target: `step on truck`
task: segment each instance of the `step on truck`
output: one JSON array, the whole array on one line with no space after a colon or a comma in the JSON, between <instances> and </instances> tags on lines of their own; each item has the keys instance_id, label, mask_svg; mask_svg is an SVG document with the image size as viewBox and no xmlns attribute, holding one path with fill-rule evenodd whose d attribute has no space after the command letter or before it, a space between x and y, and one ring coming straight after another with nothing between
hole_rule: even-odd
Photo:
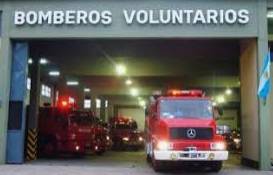
<instances>
[{"instance_id":1,"label":"step on truck","mask_svg":"<svg viewBox=\"0 0 273 175\"><path fill-rule=\"evenodd\" d=\"M226 149L226 144L224 138L220 135L216 135L216 123L215 119L218 114L219 116L219 110L217 110L213 107L211 99L205 96L203 92L199 90L170 90L164 95L160 95L155 98L154 99L146 110L145 129L146 139L146 149L147 159L152 165L155 171L159 171L164 169L166 164L174 164L178 163L199 165L208 167L212 171L217 172L221 170L223 162L228 159L228 152Z\"/></svg>"}]
</instances>

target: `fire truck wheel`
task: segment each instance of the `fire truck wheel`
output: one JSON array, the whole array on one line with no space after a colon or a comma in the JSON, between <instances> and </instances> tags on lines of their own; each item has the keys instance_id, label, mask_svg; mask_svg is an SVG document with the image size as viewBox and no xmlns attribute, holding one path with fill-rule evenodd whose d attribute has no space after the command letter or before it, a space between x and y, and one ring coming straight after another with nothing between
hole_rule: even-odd
<instances>
[{"instance_id":1,"label":"fire truck wheel","mask_svg":"<svg viewBox=\"0 0 273 175\"><path fill-rule=\"evenodd\" d=\"M222 161L214 161L216 162L211 162L211 163L210 167L212 172L218 172L222 169L223 163Z\"/></svg>"},{"instance_id":2,"label":"fire truck wheel","mask_svg":"<svg viewBox=\"0 0 273 175\"><path fill-rule=\"evenodd\" d=\"M161 161L155 160L154 157L151 159L152 166L155 172L159 172L164 170L163 162Z\"/></svg>"}]
</instances>

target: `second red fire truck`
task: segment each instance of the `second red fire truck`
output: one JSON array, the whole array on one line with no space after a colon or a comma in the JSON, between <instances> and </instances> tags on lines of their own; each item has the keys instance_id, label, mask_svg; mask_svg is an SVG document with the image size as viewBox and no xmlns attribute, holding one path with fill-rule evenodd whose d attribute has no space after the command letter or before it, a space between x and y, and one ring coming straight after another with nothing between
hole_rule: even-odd
<instances>
[{"instance_id":1,"label":"second red fire truck","mask_svg":"<svg viewBox=\"0 0 273 175\"><path fill-rule=\"evenodd\" d=\"M88 152L93 152L97 154L101 154L107 150L109 146L108 142L110 139L108 133L103 126L99 123L97 118L93 116L91 112L75 111L67 101L63 101L56 107L46 107L40 108L39 123L38 142L38 146L40 155L55 156L60 153L71 153L81 155Z\"/></svg>"},{"instance_id":2,"label":"second red fire truck","mask_svg":"<svg viewBox=\"0 0 273 175\"><path fill-rule=\"evenodd\" d=\"M222 167L222 162L228 159L228 152L226 149L226 144L224 138L221 136L216 134L216 126L215 117L217 113L214 109L211 99L204 96L203 92L198 90L183 91L177 90L171 90L166 95L160 96L151 103L146 112L146 126L145 130L146 134L146 148L147 160L150 160L155 171L162 170L166 162L170 163L183 162L207 165L213 171L220 171Z\"/></svg>"}]
</instances>

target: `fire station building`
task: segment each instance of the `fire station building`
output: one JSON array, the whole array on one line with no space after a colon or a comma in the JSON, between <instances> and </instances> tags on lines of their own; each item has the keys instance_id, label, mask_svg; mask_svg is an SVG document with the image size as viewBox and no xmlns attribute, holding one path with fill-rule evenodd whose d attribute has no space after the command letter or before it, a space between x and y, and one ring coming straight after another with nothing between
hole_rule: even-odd
<instances>
[{"instance_id":1,"label":"fire station building","mask_svg":"<svg viewBox=\"0 0 273 175\"><path fill-rule=\"evenodd\" d=\"M47 82L51 88L51 81L43 75L44 68L40 67L42 57L58 63L59 68L74 78L81 74L81 80L89 81L91 85L97 86L96 94L101 97L101 105L98 112L104 120L113 115L119 110L128 110L128 103L123 96L124 89L111 87L116 84L106 78L112 76L105 62L97 58L96 54L84 56L93 47L109 62L121 53L125 55L133 50L137 53L135 57L126 61L133 66L129 69L131 78L138 77L140 88L143 87L144 96L149 96L150 92L164 86L170 87L162 82L182 82L181 87L188 87L208 89L212 93L220 89L229 87L236 89L237 95L226 107L226 111L231 111L222 123L229 122L236 115L238 119L235 125L240 127L242 138L242 164L258 168L262 170L270 170L273 154L273 137L272 133L273 115L273 104L272 91L265 102L259 99L257 92L264 58L267 54L273 39L273 0L239 0L235 1L215 0L206 1L202 0L173 0L169 1L159 0L138 1L122 0L107 0L103 1L93 0L66 1L62 0L35 1L33 0L15 1L1 0L0 5L0 163L25 163L25 135L30 131L37 130L38 109L44 97L40 97L42 81ZM76 94L74 98L82 103L84 96L64 87L70 83L62 84L55 80L53 85L58 88L58 93L62 94L63 88L67 92ZM28 92L27 79L31 77L31 90ZM90 95L92 107L96 98ZM114 51L104 51L111 47L115 47ZM111 110L106 110L106 103L110 105ZM32 69L28 68L32 58ZM77 52L69 52L75 48ZM123 98L117 100L117 95ZM91 61L90 68L86 67ZM93 80L86 80L88 76Z\"/></svg>"}]
</instances>

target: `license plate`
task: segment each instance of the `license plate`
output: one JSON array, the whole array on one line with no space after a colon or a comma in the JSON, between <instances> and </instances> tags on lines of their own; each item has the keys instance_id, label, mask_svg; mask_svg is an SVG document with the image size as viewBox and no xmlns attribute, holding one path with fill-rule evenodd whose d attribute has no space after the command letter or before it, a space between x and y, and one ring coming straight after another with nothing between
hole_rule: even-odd
<instances>
[{"instance_id":1,"label":"license plate","mask_svg":"<svg viewBox=\"0 0 273 175\"><path fill-rule=\"evenodd\" d=\"M194 158L192 159L201 158L205 158L205 154L203 153L184 153L180 154L180 157L185 158Z\"/></svg>"},{"instance_id":2,"label":"license plate","mask_svg":"<svg viewBox=\"0 0 273 175\"><path fill-rule=\"evenodd\" d=\"M190 154L191 158L198 158L198 154L196 153L192 153Z\"/></svg>"}]
</instances>

